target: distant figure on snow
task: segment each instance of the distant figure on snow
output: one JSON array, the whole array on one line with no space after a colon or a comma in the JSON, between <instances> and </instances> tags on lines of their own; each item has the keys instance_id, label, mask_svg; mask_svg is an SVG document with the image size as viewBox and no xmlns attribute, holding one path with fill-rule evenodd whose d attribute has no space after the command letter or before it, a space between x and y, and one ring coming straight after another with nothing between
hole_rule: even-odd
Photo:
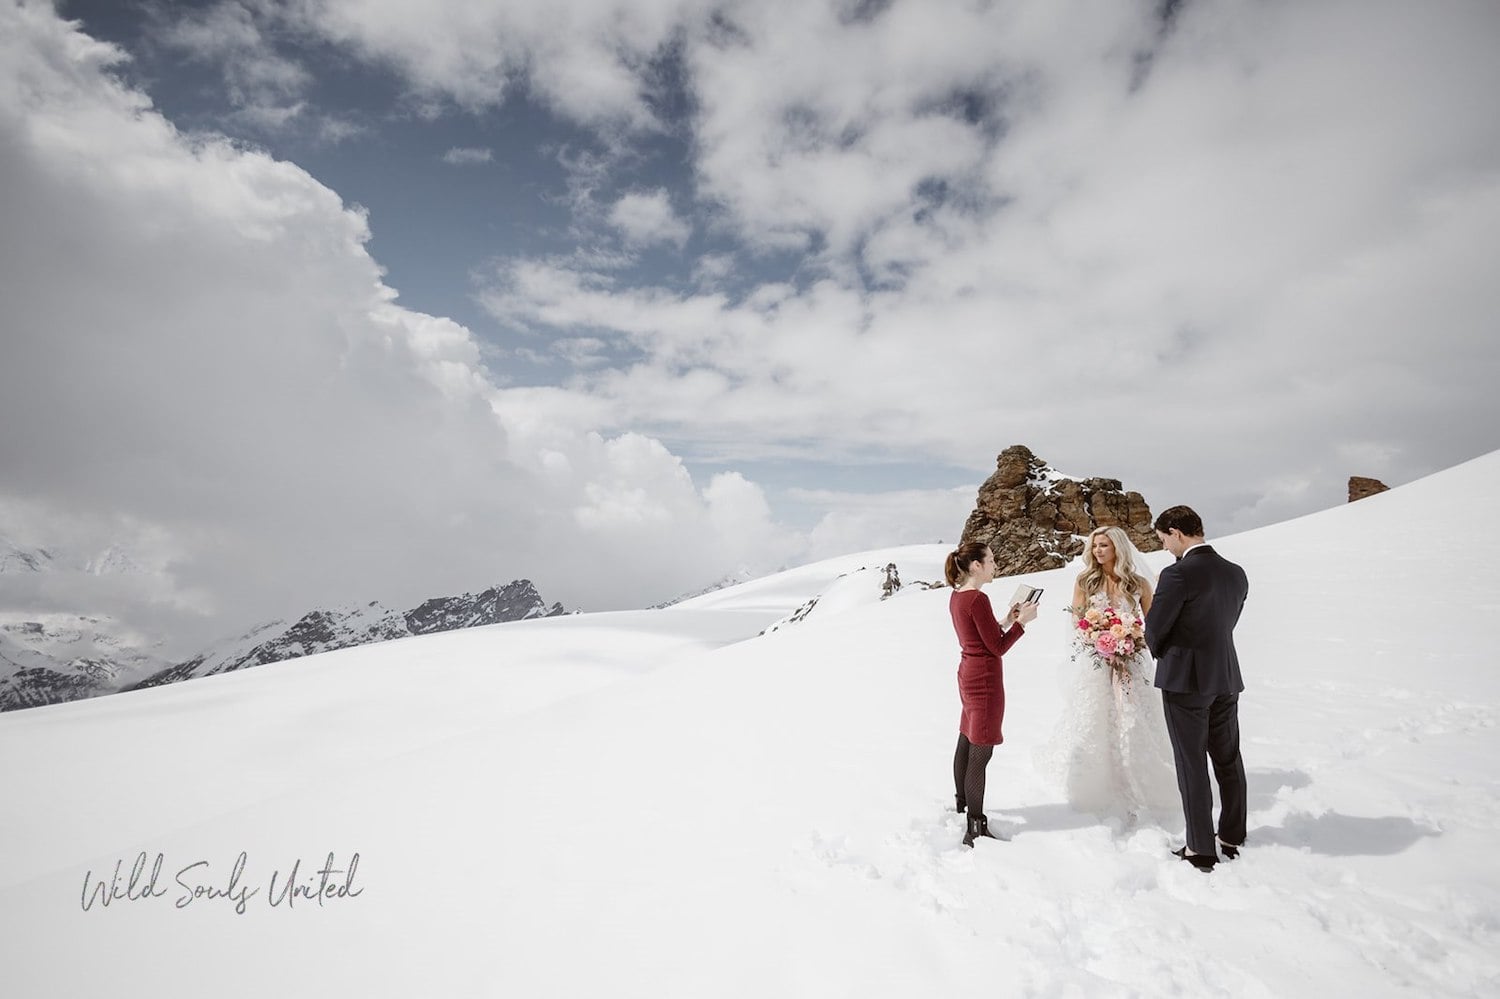
<instances>
[{"instance_id":1,"label":"distant figure on snow","mask_svg":"<svg viewBox=\"0 0 1500 999\"><path fill-rule=\"evenodd\" d=\"M985 544L970 542L950 553L945 560L945 578L954 591L950 596L950 613L961 650L957 679L962 708L954 764L956 811L967 814L967 830L962 842L971 848L977 838L997 838L990 831L983 809L987 766L995 746L1003 742L1004 687L1001 657L1024 632L1023 624L1035 619L1038 610L1034 603L1012 606L1002 622L996 620L990 601L981 588L994 579L996 568L993 552Z\"/></svg>"}]
</instances>

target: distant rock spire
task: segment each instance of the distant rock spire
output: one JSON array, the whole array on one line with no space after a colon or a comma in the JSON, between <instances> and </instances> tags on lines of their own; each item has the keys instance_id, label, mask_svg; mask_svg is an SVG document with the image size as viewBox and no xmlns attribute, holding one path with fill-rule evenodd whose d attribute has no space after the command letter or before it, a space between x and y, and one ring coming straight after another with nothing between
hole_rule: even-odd
<instances>
[{"instance_id":1,"label":"distant rock spire","mask_svg":"<svg viewBox=\"0 0 1500 999\"><path fill-rule=\"evenodd\" d=\"M1348 484L1348 502L1353 502L1386 491L1390 488L1379 480L1371 478L1356 476L1350 476Z\"/></svg>"}]
</instances>

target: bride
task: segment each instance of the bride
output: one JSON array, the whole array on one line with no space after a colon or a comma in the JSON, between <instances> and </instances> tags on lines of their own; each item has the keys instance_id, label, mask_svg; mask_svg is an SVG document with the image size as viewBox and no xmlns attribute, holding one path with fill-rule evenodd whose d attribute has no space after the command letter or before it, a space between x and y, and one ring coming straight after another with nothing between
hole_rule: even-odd
<instances>
[{"instance_id":1,"label":"bride","mask_svg":"<svg viewBox=\"0 0 1500 999\"><path fill-rule=\"evenodd\" d=\"M1152 600L1152 583L1136 549L1119 527L1100 527L1090 533L1084 555L1085 565L1075 584L1070 611L1075 652L1063 714L1043 755L1045 767L1063 782L1069 803L1079 810L1123 818L1129 824L1148 811L1166 818L1181 809L1171 747L1166 731L1160 692L1153 685L1155 670L1142 640L1131 638L1131 622L1143 622ZM1100 656L1078 626L1080 618L1106 616L1111 610L1121 621L1122 638L1111 657Z\"/></svg>"}]
</instances>

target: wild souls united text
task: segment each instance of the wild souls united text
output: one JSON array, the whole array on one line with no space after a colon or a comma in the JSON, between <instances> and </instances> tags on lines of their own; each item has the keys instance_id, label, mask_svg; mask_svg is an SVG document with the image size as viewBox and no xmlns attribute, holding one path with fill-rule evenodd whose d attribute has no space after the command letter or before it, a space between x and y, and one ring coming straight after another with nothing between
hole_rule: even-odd
<instances>
[{"instance_id":1,"label":"wild souls united text","mask_svg":"<svg viewBox=\"0 0 1500 999\"><path fill-rule=\"evenodd\" d=\"M361 854L354 853L347 865L338 866L334 853L330 852L323 867L305 874L300 859L294 861L283 877L280 867L272 872L265 897L270 906L294 909L299 899L322 908L326 903L360 896L364 889L355 885ZM175 884L174 906L182 910L199 902L221 901L233 904L236 913L244 915L251 900L261 894L262 886L252 884L246 874L248 854L241 851L226 875L215 876L209 861L199 860L178 869L171 879ZM158 853L152 861L143 850L136 858L128 873L123 871L124 860L117 861L110 878L95 877L91 869L86 873L81 894L81 908L87 913L96 903L108 908L114 902L148 901L174 894L174 887L163 885L164 854Z\"/></svg>"}]
</instances>

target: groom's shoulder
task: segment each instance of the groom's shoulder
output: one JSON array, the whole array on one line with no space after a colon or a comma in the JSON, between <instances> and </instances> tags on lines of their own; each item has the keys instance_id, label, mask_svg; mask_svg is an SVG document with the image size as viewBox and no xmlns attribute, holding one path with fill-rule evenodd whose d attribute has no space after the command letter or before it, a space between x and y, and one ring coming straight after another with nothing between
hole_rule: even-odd
<instances>
[{"instance_id":1,"label":"groom's shoulder","mask_svg":"<svg viewBox=\"0 0 1500 999\"><path fill-rule=\"evenodd\" d=\"M1204 564L1213 564L1216 574L1223 576L1235 578L1243 582L1247 579L1247 574L1241 565L1225 557L1216 550L1210 548L1208 552L1212 555L1212 559L1206 559Z\"/></svg>"},{"instance_id":2,"label":"groom's shoulder","mask_svg":"<svg viewBox=\"0 0 1500 999\"><path fill-rule=\"evenodd\" d=\"M1215 548L1209 546L1205 546L1207 553L1211 554L1216 562L1223 566L1228 567L1238 572L1243 573L1243 568L1237 563L1226 557Z\"/></svg>"}]
</instances>

